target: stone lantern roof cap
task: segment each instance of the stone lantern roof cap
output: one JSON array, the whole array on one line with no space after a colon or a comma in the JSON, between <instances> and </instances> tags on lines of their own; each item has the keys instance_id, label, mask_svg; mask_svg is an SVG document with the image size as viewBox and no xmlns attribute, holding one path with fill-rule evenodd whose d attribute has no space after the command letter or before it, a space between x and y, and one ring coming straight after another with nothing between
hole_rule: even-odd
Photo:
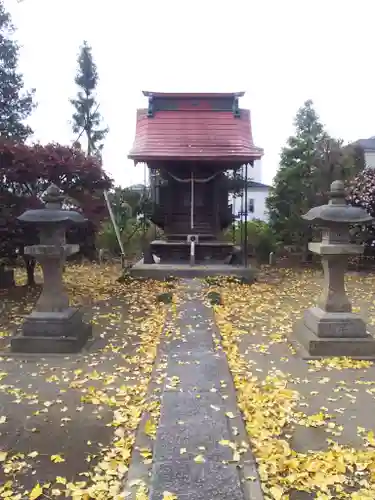
<instances>
[{"instance_id":1,"label":"stone lantern roof cap","mask_svg":"<svg viewBox=\"0 0 375 500\"><path fill-rule=\"evenodd\" d=\"M60 189L55 184L51 184L42 196L45 206L39 209L31 209L26 211L18 217L18 220L23 223L48 224L56 223L75 224L81 224L87 221L80 213L72 210L64 210L62 207L65 197Z\"/></svg>"},{"instance_id":2,"label":"stone lantern roof cap","mask_svg":"<svg viewBox=\"0 0 375 500\"><path fill-rule=\"evenodd\" d=\"M338 223L351 225L358 224L364 224L369 223L374 219L367 211L360 207L355 207L347 204L344 183L337 180L332 183L329 195L329 203L321 206L315 207L309 210L302 218L315 224Z\"/></svg>"}]
</instances>

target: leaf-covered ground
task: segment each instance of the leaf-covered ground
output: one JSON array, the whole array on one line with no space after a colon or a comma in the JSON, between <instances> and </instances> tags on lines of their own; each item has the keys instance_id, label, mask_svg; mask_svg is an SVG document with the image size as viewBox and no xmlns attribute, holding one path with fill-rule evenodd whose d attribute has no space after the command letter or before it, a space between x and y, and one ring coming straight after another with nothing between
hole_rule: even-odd
<instances>
[{"instance_id":1,"label":"leaf-covered ground","mask_svg":"<svg viewBox=\"0 0 375 500\"><path fill-rule=\"evenodd\" d=\"M0 498L18 499L29 498L68 498L83 499L94 498L108 500L116 497L122 487L121 481L126 474L135 433L142 413L147 408L156 422L159 409L155 403L150 403L147 397L147 388L164 319L164 306L157 303L156 296L164 290L163 285L152 282L121 284L116 281L121 270L113 266L81 266L73 265L66 268L65 279L73 303L82 303L93 321L95 342L86 354L61 357L10 357L5 349L15 325L22 322L21 315L30 310L35 302L38 290L31 291L19 286L14 290L2 293L1 333L2 349L0 372Z\"/></svg>"},{"instance_id":2,"label":"leaf-covered ground","mask_svg":"<svg viewBox=\"0 0 375 500\"><path fill-rule=\"evenodd\" d=\"M136 429L143 411L150 410L149 432L154 434L159 412L158 404L148 398L147 389L165 315L164 305L156 300L158 294L170 291L164 285L151 282L118 283L119 269L112 266L69 266L64 276L73 303L82 303L94 325L95 342L86 354L62 357L12 357L7 354L9 336L35 302L38 291L19 286L15 290L1 292L0 342L2 351L0 370L0 498L21 499L63 498L108 500L118 497L128 467ZM368 362L354 362L348 359L330 359L323 362L306 362L298 357L288 341L293 325L305 309L314 303L321 289L321 272L280 270L267 274L263 271L261 281L249 286L222 281L219 288L212 284L209 289L220 292L222 303L214 306L223 344L234 379L238 401L257 461L266 498L279 500L332 499L348 498L359 499L375 499L375 366ZM356 310L374 324L375 276L351 274L346 284Z\"/></svg>"},{"instance_id":3,"label":"leaf-covered ground","mask_svg":"<svg viewBox=\"0 0 375 500\"><path fill-rule=\"evenodd\" d=\"M266 498L280 500L292 499L299 500L314 498L322 500L346 498L359 499L375 499L375 367L372 363L341 358L307 362L299 358L288 341L294 323L306 308L313 304L321 290L322 276L320 272L280 270L272 273L252 286L223 282L219 288L224 304L215 307L217 320L223 339L223 344L235 382L239 406L243 413L247 429L257 461ZM375 276L352 274L347 278L347 287L355 309L374 324Z\"/></svg>"}]
</instances>

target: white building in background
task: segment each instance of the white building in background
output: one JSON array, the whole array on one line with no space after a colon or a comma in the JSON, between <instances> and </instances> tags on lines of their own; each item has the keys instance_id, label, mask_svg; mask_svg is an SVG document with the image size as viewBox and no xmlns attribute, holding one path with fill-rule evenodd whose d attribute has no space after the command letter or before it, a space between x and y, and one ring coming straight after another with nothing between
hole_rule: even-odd
<instances>
[{"instance_id":1,"label":"white building in background","mask_svg":"<svg viewBox=\"0 0 375 500\"><path fill-rule=\"evenodd\" d=\"M269 192L270 186L266 185L261 182L262 176L262 167L261 160L255 160L253 168L249 167L248 170L248 176L249 182L247 190L247 220L252 220L256 219L264 221L268 221L268 214L266 206L266 202ZM234 197L230 194L230 202L233 207L233 212L237 220L241 220L241 208L245 211L245 200L240 196Z\"/></svg>"},{"instance_id":2,"label":"white building in background","mask_svg":"<svg viewBox=\"0 0 375 500\"><path fill-rule=\"evenodd\" d=\"M355 142L354 145L359 146L363 149L365 163L366 167L367 167L375 169L375 138L374 136L367 139L361 139Z\"/></svg>"}]
</instances>

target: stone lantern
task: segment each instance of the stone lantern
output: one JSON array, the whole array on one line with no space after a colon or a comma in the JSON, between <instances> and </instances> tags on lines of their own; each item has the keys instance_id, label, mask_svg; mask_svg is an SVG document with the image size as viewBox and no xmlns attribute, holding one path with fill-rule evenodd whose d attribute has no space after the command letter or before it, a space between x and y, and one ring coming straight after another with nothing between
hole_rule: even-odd
<instances>
[{"instance_id":1,"label":"stone lantern","mask_svg":"<svg viewBox=\"0 0 375 500\"><path fill-rule=\"evenodd\" d=\"M71 225L85 223L86 219L77 212L62 209L64 198L57 186L51 184L42 197L46 207L40 209L28 210L17 219L23 224L33 226L39 234L40 244L25 247L25 253L35 258L42 267L44 280L42 292L32 313L26 317L22 327L22 334L11 338L11 348L12 352L33 353L69 353L79 351L86 342L91 333L91 325L84 323L82 312L77 308L69 306L69 298L64 288L63 281L63 269L66 257L79 251L79 245L66 244L66 231Z\"/></svg>"},{"instance_id":2,"label":"stone lantern","mask_svg":"<svg viewBox=\"0 0 375 500\"><path fill-rule=\"evenodd\" d=\"M294 336L300 343L308 356L328 356L375 357L375 340L368 332L364 320L358 315L352 312L352 305L346 293L344 279L348 261L348 256L362 254L364 250L363 246L350 243L349 229L354 224L369 224L373 219L364 209L347 205L343 181L334 181L331 185L329 204L313 208L302 217L307 221L322 228L322 242L309 242L309 249L314 253L321 255L324 274L324 289L317 306L306 310L302 321L294 328Z\"/></svg>"}]
</instances>

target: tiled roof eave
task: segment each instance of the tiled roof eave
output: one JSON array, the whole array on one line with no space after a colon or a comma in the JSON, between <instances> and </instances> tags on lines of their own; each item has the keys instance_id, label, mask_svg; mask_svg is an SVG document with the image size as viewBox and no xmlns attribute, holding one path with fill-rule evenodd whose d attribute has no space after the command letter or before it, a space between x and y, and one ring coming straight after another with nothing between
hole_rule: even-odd
<instances>
[{"instance_id":1,"label":"tiled roof eave","mask_svg":"<svg viewBox=\"0 0 375 500\"><path fill-rule=\"evenodd\" d=\"M263 152L257 152L245 154L243 153L227 155L203 153L197 154L161 153L152 154L154 153L129 153L128 158L138 162L144 161L145 162L152 160L198 160L207 161L211 160L220 161L241 161L244 163L259 159L263 156Z\"/></svg>"},{"instance_id":2,"label":"tiled roof eave","mask_svg":"<svg viewBox=\"0 0 375 500\"><path fill-rule=\"evenodd\" d=\"M243 109L239 118L233 116L233 112L204 110L194 111L189 110L173 111L158 111L153 118L148 118L145 110L138 110L137 119L136 138L128 157L138 162L156 160L186 160L219 161L247 163L262 157L264 151L253 144L251 129L250 112Z\"/></svg>"}]
</instances>

